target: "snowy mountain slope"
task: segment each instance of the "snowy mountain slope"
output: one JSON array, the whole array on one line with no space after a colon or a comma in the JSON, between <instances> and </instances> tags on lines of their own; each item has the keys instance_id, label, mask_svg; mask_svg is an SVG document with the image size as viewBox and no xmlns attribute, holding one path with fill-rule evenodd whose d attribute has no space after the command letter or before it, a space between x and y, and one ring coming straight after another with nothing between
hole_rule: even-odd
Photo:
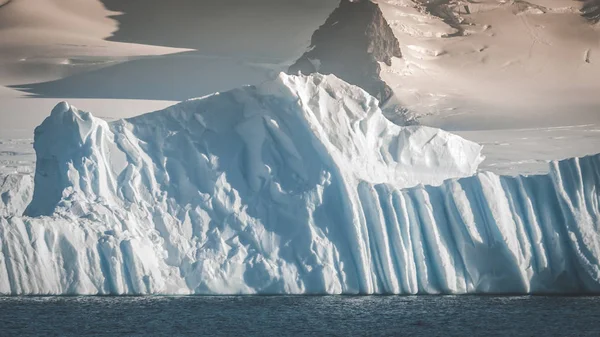
<instances>
[{"instance_id":1,"label":"snowy mountain slope","mask_svg":"<svg viewBox=\"0 0 600 337\"><path fill-rule=\"evenodd\" d=\"M548 174L548 161L595 154L600 146L600 138L596 130L600 129L600 97L594 93L600 91L600 62L593 61L600 52L600 26L585 19L580 11L584 5L593 7L594 1L587 2L560 0L504 1L489 0L473 2L463 1L377 0L378 5L400 43L403 55L402 59L394 58L391 66L382 64L381 78L393 89L395 96L383 110L391 112L394 104L399 104L405 120L416 120L422 124L442 128L484 145L483 153L487 157L484 168L498 174Z\"/></svg>"},{"instance_id":2,"label":"snowy mountain slope","mask_svg":"<svg viewBox=\"0 0 600 337\"><path fill-rule=\"evenodd\" d=\"M486 0L475 3L458 1L378 0L378 4L400 43L403 54L402 59L394 58L391 66L382 64L382 78L394 91L397 100L389 103L403 105L424 124L454 130L508 129L600 124L597 108L600 104L598 96L592 93L599 91L600 62L594 62L594 55L600 53L599 27L585 19L580 11L585 2L565 0L508 1Z\"/></svg>"},{"instance_id":3,"label":"snowy mountain slope","mask_svg":"<svg viewBox=\"0 0 600 337\"><path fill-rule=\"evenodd\" d=\"M376 99L332 76L297 77L282 75L274 81L184 102L163 111L108 123L61 102L36 132L35 147L38 158L33 199L24 217L0 217L0 293L13 294L126 294L351 293L583 292L598 291L598 193L600 156L553 163L551 175L526 178L506 178L487 173L472 176L480 162L480 146L443 131L425 127L397 127L383 118ZM406 189L420 182L439 185ZM444 179L469 176L458 180Z\"/></svg>"},{"instance_id":4,"label":"snowy mountain slope","mask_svg":"<svg viewBox=\"0 0 600 337\"><path fill-rule=\"evenodd\" d=\"M118 22L112 17L121 13L107 10L100 1L90 0L73 1L55 0L20 0L8 2L0 8L0 85L37 82L65 77L77 73L98 69L143 56L152 56L169 54L189 50L181 48L171 48L130 43L118 43L104 40L118 29Z\"/></svg>"}]
</instances>

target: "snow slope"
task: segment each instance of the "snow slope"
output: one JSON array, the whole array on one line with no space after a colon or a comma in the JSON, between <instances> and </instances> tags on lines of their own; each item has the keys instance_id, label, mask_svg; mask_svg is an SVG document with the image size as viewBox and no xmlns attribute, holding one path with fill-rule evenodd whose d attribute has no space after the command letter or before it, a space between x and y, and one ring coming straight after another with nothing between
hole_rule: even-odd
<instances>
[{"instance_id":1,"label":"snow slope","mask_svg":"<svg viewBox=\"0 0 600 337\"><path fill-rule=\"evenodd\" d=\"M391 100L388 105L399 104L408 111L408 119L415 119L425 125L442 128L484 145L483 153L486 157L483 168L498 174L548 174L548 161L595 154L600 146L600 112L600 96L594 93L600 92L600 63L596 57L600 52L600 25L592 23L581 15L580 8L595 1L549 0L510 1L498 0L466 1L375 0L401 44L403 58L394 58L391 67L382 63L382 78L393 90L397 100Z\"/></svg>"},{"instance_id":2,"label":"snow slope","mask_svg":"<svg viewBox=\"0 0 600 337\"><path fill-rule=\"evenodd\" d=\"M425 124L451 130L479 130L552 127L588 124L600 124L598 109L600 98L595 94L600 88L600 63L596 58L600 50L600 26L592 24L582 16L580 10L585 2L566 0L540 0L522 1L486 0L475 2L462 1L376 0L401 45L403 59L394 59L391 66L382 65L382 78L394 91L400 104L408 109Z\"/></svg>"},{"instance_id":3,"label":"snow slope","mask_svg":"<svg viewBox=\"0 0 600 337\"><path fill-rule=\"evenodd\" d=\"M273 81L185 102L162 111L108 123L61 102L35 133L37 161L34 197L24 216L0 217L0 294L111 294L390 293L546 292L599 291L598 193L600 156L553 163L551 175L509 179L486 172L472 176L481 160L480 146L443 131L426 127L398 127L383 118L376 99L332 76L293 77L282 74Z\"/></svg>"},{"instance_id":4,"label":"snow slope","mask_svg":"<svg viewBox=\"0 0 600 337\"><path fill-rule=\"evenodd\" d=\"M138 57L162 55L185 51L190 49L161 47L140 44L114 42L104 40L118 30L118 21L111 17L121 13L107 10L100 1L92 0L19 0L8 2L0 8L0 84L2 85L44 81L64 77L76 73L106 67Z\"/></svg>"}]
</instances>

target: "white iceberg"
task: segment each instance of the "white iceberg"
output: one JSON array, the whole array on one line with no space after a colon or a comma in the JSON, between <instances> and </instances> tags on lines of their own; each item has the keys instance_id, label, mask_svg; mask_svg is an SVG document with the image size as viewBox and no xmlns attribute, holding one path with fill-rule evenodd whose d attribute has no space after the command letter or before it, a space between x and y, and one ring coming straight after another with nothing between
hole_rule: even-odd
<instances>
[{"instance_id":1,"label":"white iceberg","mask_svg":"<svg viewBox=\"0 0 600 337\"><path fill-rule=\"evenodd\" d=\"M597 229L599 224L600 156L554 162L550 176L500 177L490 173L475 173L482 159L478 145L441 130L425 127L399 127L385 120L376 100L360 89L329 75L293 76L281 75L273 81L181 103L167 109L126 120L108 123L61 102L35 133L37 161L33 199L23 216L0 216L0 294L350 294L594 292L600 289L599 273L600 240Z\"/></svg>"}]
</instances>

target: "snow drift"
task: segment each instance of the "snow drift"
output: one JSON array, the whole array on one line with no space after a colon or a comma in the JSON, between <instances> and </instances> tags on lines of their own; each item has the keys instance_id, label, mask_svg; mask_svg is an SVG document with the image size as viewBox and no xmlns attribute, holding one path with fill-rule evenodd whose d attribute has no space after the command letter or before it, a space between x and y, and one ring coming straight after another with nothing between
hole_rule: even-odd
<instances>
[{"instance_id":1,"label":"snow drift","mask_svg":"<svg viewBox=\"0 0 600 337\"><path fill-rule=\"evenodd\" d=\"M273 81L181 103L165 110L110 124L61 102L35 133L37 160L33 198L23 217L0 217L0 294L199 294L370 293L571 292L598 291L600 244L597 232L599 208L600 156L553 163L551 175L513 178L484 173L473 175L481 161L480 146L443 131L425 127L398 127L383 118L376 99L333 76L315 75L300 77L282 75Z\"/></svg>"}]
</instances>

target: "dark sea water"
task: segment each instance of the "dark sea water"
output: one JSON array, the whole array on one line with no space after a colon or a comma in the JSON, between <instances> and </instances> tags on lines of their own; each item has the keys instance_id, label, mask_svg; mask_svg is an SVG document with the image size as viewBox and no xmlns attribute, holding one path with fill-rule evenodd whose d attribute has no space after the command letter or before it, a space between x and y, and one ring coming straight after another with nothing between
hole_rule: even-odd
<instances>
[{"instance_id":1,"label":"dark sea water","mask_svg":"<svg viewBox=\"0 0 600 337\"><path fill-rule=\"evenodd\" d=\"M425 296L403 297L396 296L350 297L340 296L306 297L297 296L275 297L254 296L250 297L0 297L0 336L213 336L217 335L234 336L261 335L280 336L284 335L389 336L600 336L600 297L500 297L478 296Z\"/></svg>"}]
</instances>

